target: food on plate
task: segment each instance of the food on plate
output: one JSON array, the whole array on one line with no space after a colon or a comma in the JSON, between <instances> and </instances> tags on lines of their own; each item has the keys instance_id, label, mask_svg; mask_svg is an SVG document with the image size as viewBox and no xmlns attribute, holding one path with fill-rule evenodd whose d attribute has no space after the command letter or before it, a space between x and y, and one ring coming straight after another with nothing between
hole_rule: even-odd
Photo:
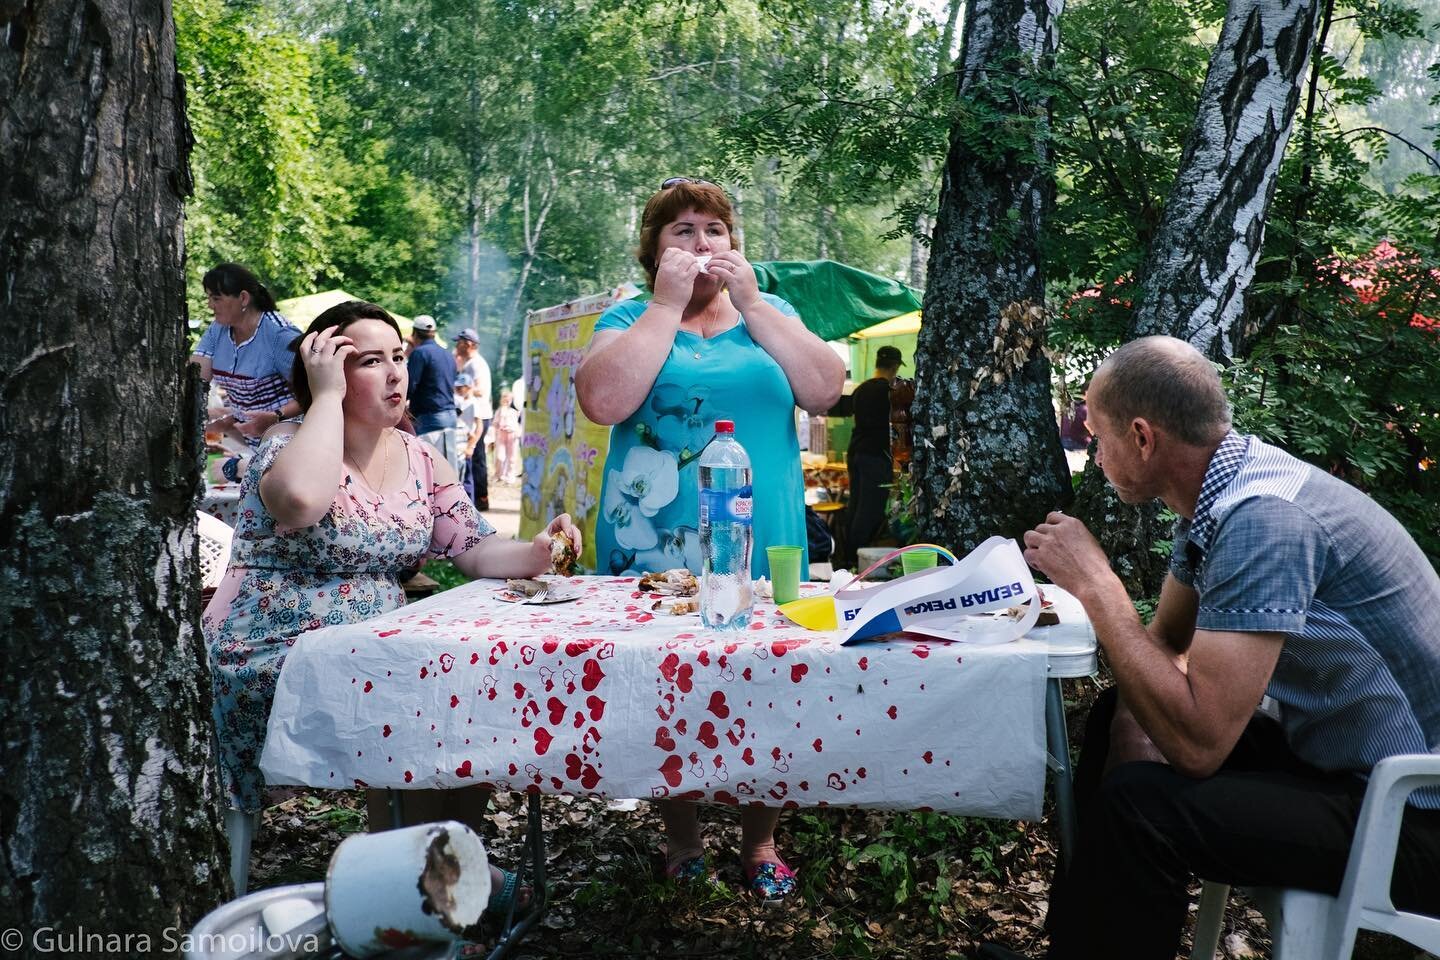
<instances>
[{"instance_id":1,"label":"food on plate","mask_svg":"<svg viewBox=\"0 0 1440 960\"><path fill-rule=\"evenodd\" d=\"M526 598L532 598L547 590L549 586L545 581L533 579L507 579L506 584L507 589L516 594Z\"/></svg>"},{"instance_id":2,"label":"food on plate","mask_svg":"<svg viewBox=\"0 0 1440 960\"><path fill-rule=\"evenodd\" d=\"M567 534L563 532L557 532L552 535L551 544L551 561L554 572L563 577L573 576L577 556L574 546Z\"/></svg>"},{"instance_id":3,"label":"food on plate","mask_svg":"<svg viewBox=\"0 0 1440 960\"><path fill-rule=\"evenodd\" d=\"M1042 599L1041 611L1036 622L1036 626L1043 626L1058 625L1060 621L1053 604ZM1020 621L1026 614L1028 607L1021 605L1007 608L1004 613L1013 620Z\"/></svg>"},{"instance_id":4,"label":"food on plate","mask_svg":"<svg viewBox=\"0 0 1440 960\"><path fill-rule=\"evenodd\" d=\"M698 599L680 598L666 600L657 600L651 607L652 612L661 610L670 615L682 615L697 612L699 608Z\"/></svg>"},{"instance_id":5,"label":"food on plate","mask_svg":"<svg viewBox=\"0 0 1440 960\"><path fill-rule=\"evenodd\" d=\"M639 582L640 591L653 592L676 596L686 597L699 595L699 583L694 574L686 568L676 568L661 573L647 572L642 575Z\"/></svg>"}]
</instances>

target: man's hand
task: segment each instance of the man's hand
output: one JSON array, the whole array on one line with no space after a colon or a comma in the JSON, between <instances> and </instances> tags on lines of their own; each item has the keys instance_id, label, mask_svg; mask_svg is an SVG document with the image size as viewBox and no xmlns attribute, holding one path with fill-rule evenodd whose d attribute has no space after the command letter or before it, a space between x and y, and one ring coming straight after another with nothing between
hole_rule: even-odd
<instances>
[{"instance_id":1,"label":"man's hand","mask_svg":"<svg viewBox=\"0 0 1440 960\"><path fill-rule=\"evenodd\" d=\"M1083 600L1090 587L1114 577L1106 554L1082 522L1059 511L1049 513L1045 522L1024 535L1024 557L1030 565L1044 574L1056 585Z\"/></svg>"}]
</instances>

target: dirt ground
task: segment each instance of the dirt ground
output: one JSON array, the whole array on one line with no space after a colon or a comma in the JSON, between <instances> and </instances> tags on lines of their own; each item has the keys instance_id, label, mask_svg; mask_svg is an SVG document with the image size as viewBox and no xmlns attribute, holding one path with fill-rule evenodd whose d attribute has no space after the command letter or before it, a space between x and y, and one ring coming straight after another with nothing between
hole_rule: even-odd
<instances>
[{"instance_id":1,"label":"dirt ground","mask_svg":"<svg viewBox=\"0 0 1440 960\"><path fill-rule=\"evenodd\" d=\"M1038 824L954 817L937 814L829 809L793 811L782 818L778 843L801 878L801 894L781 908L762 909L741 891L738 864L738 821L733 808L705 810L707 847L723 888L700 897L658 878L661 826L654 808L646 802L626 810L595 800L543 797L550 905L541 925L512 954L521 958L616 957L649 958L965 958L982 942L994 941L1039 958L1046 946L1043 924L1056 852L1048 815ZM251 889L323 879L330 852L345 836L367 828L363 799L358 792L309 791L267 810L256 840ZM498 864L511 867L519 861L526 821L524 797L500 794L485 817L487 849ZM1269 945L1262 916L1241 899L1232 898L1221 945L1226 959L1268 956ZM1363 934L1354 956L1359 960L1407 960L1427 956L1397 940ZM1073 737L1099 685L1086 681L1068 707Z\"/></svg>"}]
</instances>

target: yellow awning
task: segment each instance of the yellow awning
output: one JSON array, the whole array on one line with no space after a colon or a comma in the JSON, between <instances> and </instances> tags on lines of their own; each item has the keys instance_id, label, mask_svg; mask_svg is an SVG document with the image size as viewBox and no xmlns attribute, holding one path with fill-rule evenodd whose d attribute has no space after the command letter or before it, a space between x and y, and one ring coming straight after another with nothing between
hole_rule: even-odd
<instances>
[{"instance_id":1,"label":"yellow awning","mask_svg":"<svg viewBox=\"0 0 1440 960\"><path fill-rule=\"evenodd\" d=\"M292 323L303 330L318 316L331 307L351 300L364 299L339 289L335 289L309 295L278 301L277 306L281 314ZM400 328L403 336L408 337L412 330L412 320L395 312L387 307L386 309L396 321Z\"/></svg>"},{"instance_id":2,"label":"yellow awning","mask_svg":"<svg viewBox=\"0 0 1440 960\"><path fill-rule=\"evenodd\" d=\"M856 332L850 336L856 339L867 339L879 337L897 336L917 333L921 325L921 311L913 311Z\"/></svg>"}]
</instances>

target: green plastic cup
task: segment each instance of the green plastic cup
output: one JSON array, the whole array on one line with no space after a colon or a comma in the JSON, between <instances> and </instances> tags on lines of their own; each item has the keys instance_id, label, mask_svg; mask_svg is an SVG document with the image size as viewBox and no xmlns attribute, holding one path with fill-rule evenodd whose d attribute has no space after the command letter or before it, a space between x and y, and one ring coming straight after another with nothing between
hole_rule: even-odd
<instances>
[{"instance_id":1,"label":"green plastic cup","mask_svg":"<svg viewBox=\"0 0 1440 960\"><path fill-rule=\"evenodd\" d=\"M902 553L900 558L903 574L908 575L926 569L932 568L936 566L938 555L933 549L920 549L918 550L910 550Z\"/></svg>"},{"instance_id":2,"label":"green plastic cup","mask_svg":"<svg viewBox=\"0 0 1440 960\"><path fill-rule=\"evenodd\" d=\"M798 599L799 595L800 571L802 548L798 546L779 545L766 547L775 604L780 605Z\"/></svg>"}]
</instances>

